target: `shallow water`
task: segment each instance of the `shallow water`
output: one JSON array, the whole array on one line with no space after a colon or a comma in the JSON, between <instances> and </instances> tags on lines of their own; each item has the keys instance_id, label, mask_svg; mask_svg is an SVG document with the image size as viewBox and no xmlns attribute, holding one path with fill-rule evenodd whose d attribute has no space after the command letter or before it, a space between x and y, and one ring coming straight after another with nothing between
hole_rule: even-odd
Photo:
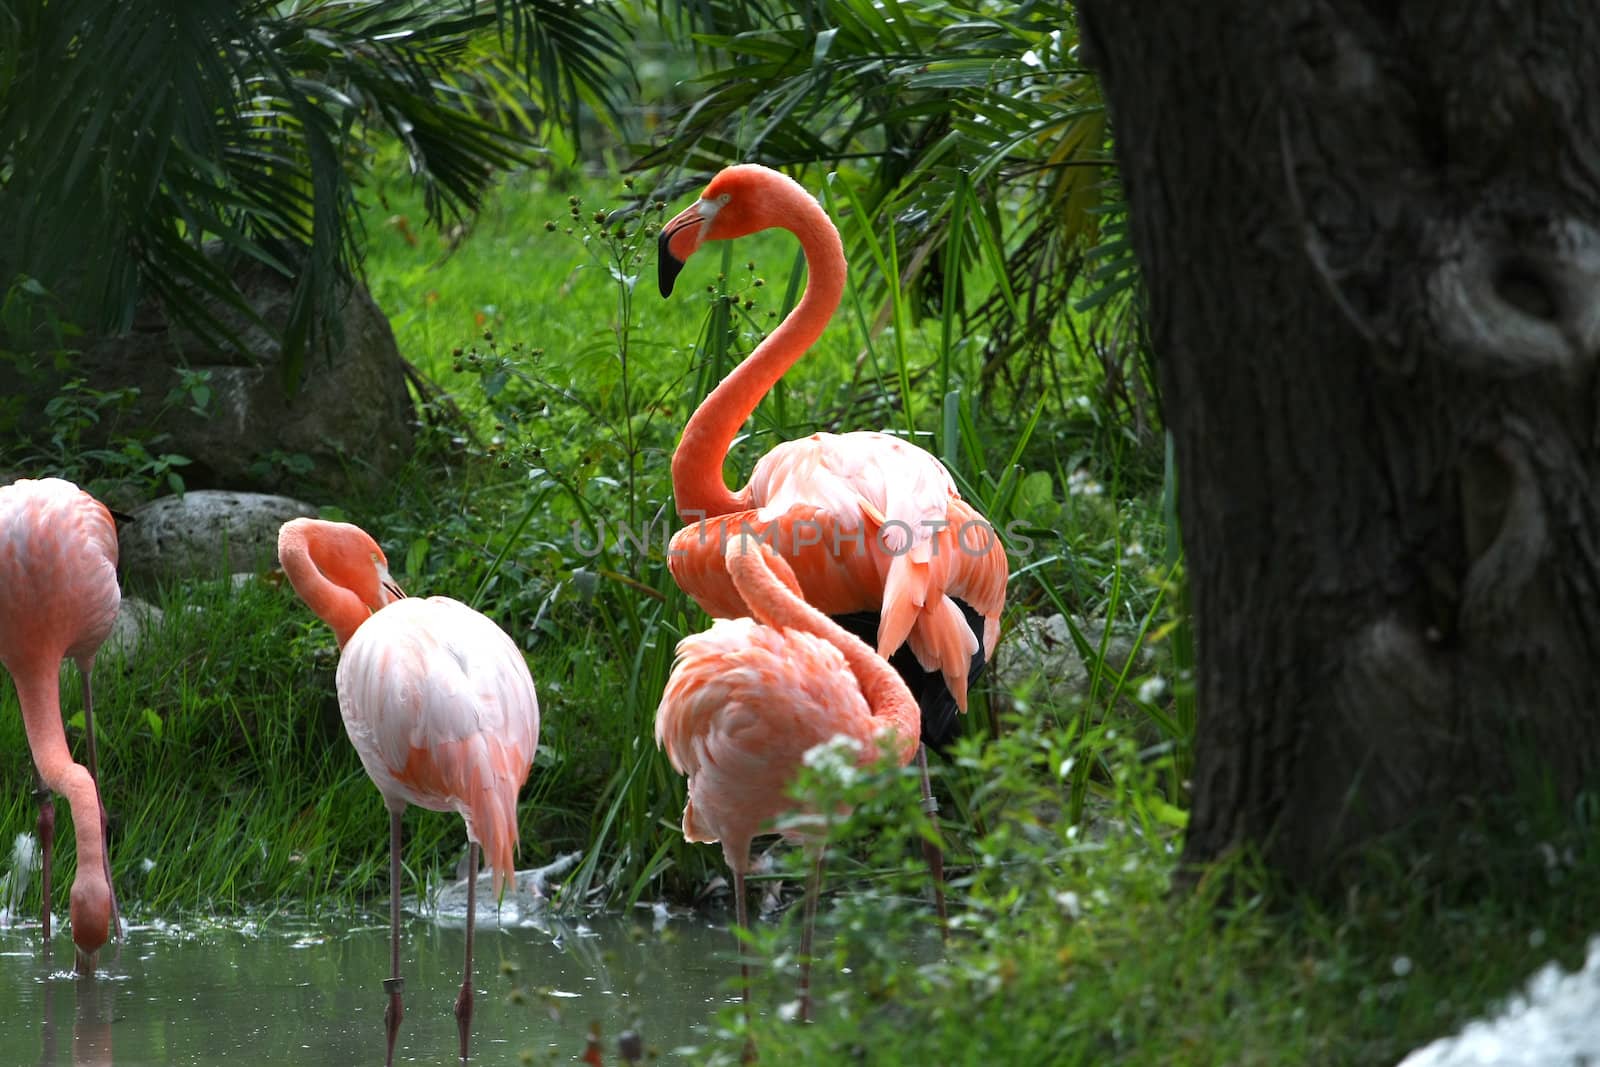
<instances>
[{"instance_id":1,"label":"shallow water","mask_svg":"<svg viewBox=\"0 0 1600 1067\"><path fill-rule=\"evenodd\" d=\"M41 952L38 921L0 929L0 1065L312 1065L382 1063L389 942L387 920L314 920L277 915L253 921L129 924L123 943L103 948L95 977L82 981L72 971L73 947L59 916L47 962ZM615 1035L630 1025L670 1061L673 1048L700 1042L715 1010L735 997L732 939L715 917L642 911L636 917L606 916L567 922L549 918L505 926L479 925L475 941L475 1009L471 1062L490 1065L526 1062L573 1062L582 1055L590 1021L601 1023L606 1064L616 1064ZM452 1011L461 976L465 929L407 915L402 950L406 1010L397 1042L396 1063L455 1063L456 1033Z\"/></svg>"}]
</instances>

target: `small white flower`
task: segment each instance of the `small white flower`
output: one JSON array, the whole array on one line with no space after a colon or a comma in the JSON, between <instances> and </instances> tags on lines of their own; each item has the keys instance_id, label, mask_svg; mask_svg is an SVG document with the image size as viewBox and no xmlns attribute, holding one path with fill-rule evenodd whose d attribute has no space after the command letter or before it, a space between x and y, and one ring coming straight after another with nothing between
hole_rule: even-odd
<instances>
[{"instance_id":1,"label":"small white flower","mask_svg":"<svg viewBox=\"0 0 1600 1067\"><path fill-rule=\"evenodd\" d=\"M1066 916L1074 920L1080 918L1083 909L1081 899L1077 893L1072 891L1063 891L1055 894L1055 901Z\"/></svg>"},{"instance_id":2,"label":"small white flower","mask_svg":"<svg viewBox=\"0 0 1600 1067\"><path fill-rule=\"evenodd\" d=\"M803 757L803 763L823 778L839 787L848 787L860 778L859 762L861 746L855 739L843 734L837 734L827 741L817 744L807 751Z\"/></svg>"},{"instance_id":3,"label":"small white flower","mask_svg":"<svg viewBox=\"0 0 1600 1067\"><path fill-rule=\"evenodd\" d=\"M1092 497L1101 495L1103 490L1101 484L1094 480L1088 471L1081 468L1069 476L1067 487L1070 495Z\"/></svg>"},{"instance_id":4,"label":"small white flower","mask_svg":"<svg viewBox=\"0 0 1600 1067\"><path fill-rule=\"evenodd\" d=\"M1407 956L1401 955L1394 958L1391 964L1391 969L1395 976L1403 978L1410 974L1413 968L1412 962Z\"/></svg>"},{"instance_id":5,"label":"small white flower","mask_svg":"<svg viewBox=\"0 0 1600 1067\"><path fill-rule=\"evenodd\" d=\"M1161 697L1167 690L1167 683L1164 677L1155 674L1141 682L1137 690L1137 696L1140 702L1148 704L1153 703Z\"/></svg>"}]
</instances>

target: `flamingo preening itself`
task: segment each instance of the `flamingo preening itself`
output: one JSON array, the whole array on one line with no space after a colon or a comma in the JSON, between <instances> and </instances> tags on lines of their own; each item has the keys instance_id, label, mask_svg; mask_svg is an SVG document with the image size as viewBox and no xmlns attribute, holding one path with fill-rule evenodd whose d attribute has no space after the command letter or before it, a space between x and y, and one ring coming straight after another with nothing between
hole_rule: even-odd
<instances>
[{"instance_id":1,"label":"flamingo preening itself","mask_svg":"<svg viewBox=\"0 0 1600 1067\"><path fill-rule=\"evenodd\" d=\"M787 317L717 386L693 414L672 457L673 490L679 517L693 524L675 534L669 546L669 567L677 583L714 618L735 618L748 613L724 566L722 547L741 532L755 533L773 546L792 568L807 602L868 640L902 672L921 709L921 741L941 745L953 732L956 712L966 710L968 688L991 655L998 637L1008 571L1005 549L984 517L960 498L949 472L934 456L898 437L876 432L822 433L777 445L757 462L746 486L734 492L724 483L723 466L735 436L763 397L819 337L843 297L846 263L838 231L819 203L794 180L761 165L741 164L721 170L695 202L665 224L659 236L659 283L666 296L687 259L707 241L732 239L777 226L795 233L807 258L808 280L804 296ZM936 844L927 844L937 907L943 923L942 858ZM926 809L931 818L936 810L927 778L924 745L917 746Z\"/></svg>"},{"instance_id":2,"label":"flamingo preening itself","mask_svg":"<svg viewBox=\"0 0 1600 1067\"><path fill-rule=\"evenodd\" d=\"M730 539L724 553L726 573L746 606L748 617L715 619L708 631L683 638L656 716L656 738L676 770L688 777L682 834L690 842L719 842L733 875L737 924L748 926L745 882L752 839L797 807L789 790L808 750L842 736L855 744L861 763L871 763L887 752L900 767L909 763L918 745L920 718L917 704L902 677L866 644L805 602L792 568L770 546L749 535ZM800 960L800 1018L809 1020L811 939L822 865L821 842L806 841L814 863L807 883ZM748 968L740 940L744 1007L749 1005ZM790 829L785 832L805 838L807 831Z\"/></svg>"},{"instance_id":3,"label":"flamingo preening itself","mask_svg":"<svg viewBox=\"0 0 1600 1067\"><path fill-rule=\"evenodd\" d=\"M467 1059L472 1006L472 953L480 846L492 867L495 896L514 880L518 839L517 796L528 776L537 745L539 714L533 681L518 646L491 619L448 597L407 598L390 576L385 555L370 535L350 524L298 518L283 525L279 537L279 558L292 585L304 602L334 630L341 652L335 683L346 731L390 812L391 884L391 977L386 983L386 1064L392 1063L397 1032L403 1013L400 966L401 816L408 803L439 811L457 810L465 820L469 842L466 947L462 986L455 1005L461 1060Z\"/></svg>"},{"instance_id":4,"label":"flamingo preening itself","mask_svg":"<svg viewBox=\"0 0 1600 1067\"><path fill-rule=\"evenodd\" d=\"M104 809L100 799L94 733L91 676L94 657L113 627L122 600L116 574L118 546L114 520L104 505L69 481L50 479L17 481L0 489L0 658L16 685L26 733L40 783L38 832L42 848L43 940L48 947L51 924L51 875L54 822L53 792L67 796L76 830L77 868L70 897L69 918L79 972L93 973L96 952L118 928L117 906L111 882ZM88 769L73 760L67 745L60 710L59 669L65 658L74 659L82 677Z\"/></svg>"}]
</instances>

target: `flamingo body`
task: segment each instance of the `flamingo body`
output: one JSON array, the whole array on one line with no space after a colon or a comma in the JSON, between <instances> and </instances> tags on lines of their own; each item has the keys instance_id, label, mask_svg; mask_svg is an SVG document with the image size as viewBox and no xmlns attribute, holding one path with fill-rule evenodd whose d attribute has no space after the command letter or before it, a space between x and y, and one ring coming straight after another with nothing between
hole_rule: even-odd
<instances>
[{"instance_id":1,"label":"flamingo body","mask_svg":"<svg viewBox=\"0 0 1600 1067\"><path fill-rule=\"evenodd\" d=\"M535 688L522 653L500 627L472 608L447 597L401 599L376 613L358 628L341 655L336 678L340 706L347 732L364 766L392 811L409 803L437 811L458 811L465 820L469 839L479 843L494 872L494 892L514 878L517 838L516 799L528 776L537 744L539 718Z\"/></svg>"},{"instance_id":2,"label":"flamingo body","mask_svg":"<svg viewBox=\"0 0 1600 1067\"><path fill-rule=\"evenodd\" d=\"M46 789L67 796L77 831L77 869L70 898L69 919L81 969L92 970L94 953L106 942L114 924L115 908L105 836L104 814L93 773L71 759L60 714L59 667L64 657L74 659L84 677L86 721L92 768L94 760L89 678L95 653L112 629L121 602L116 570L118 547L114 521L105 506L67 480L19 480L0 489L0 659L15 681L34 764ZM42 809L40 826L45 848L45 933L48 938L50 842L54 816Z\"/></svg>"},{"instance_id":3,"label":"flamingo body","mask_svg":"<svg viewBox=\"0 0 1600 1067\"><path fill-rule=\"evenodd\" d=\"M889 663L904 679L919 707L921 722L921 737L925 746L942 751L958 736L961 711L942 672L925 668L908 645L898 648L889 658ZM832 617L840 626L863 641L875 642L880 628L880 616L876 611L838 613ZM968 630L974 634L982 633L985 621L972 607L960 599L952 598L965 619ZM972 653L967 677L969 682L978 678L986 665L984 649L981 645Z\"/></svg>"},{"instance_id":4,"label":"flamingo body","mask_svg":"<svg viewBox=\"0 0 1600 1067\"><path fill-rule=\"evenodd\" d=\"M946 468L931 454L891 434L861 431L842 434L820 433L778 445L758 461L747 486L733 494L739 508L679 530L669 546L669 568L678 584L714 618L734 618L746 611L718 555L727 538L750 532L767 540L792 565L807 601L832 617L873 612L878 622L872 640L886 659L907 646L921 672L938 672L956 707L965 711L967 686L994 651L1004 599L1008 562L992 527L960 497Z\"/></svg>"},{"instance_id":5,"label":"flamingo body","mask_svg":"<svg viewBox=\"0 0 1600 1067\"><path fill-rule=\"evenodd\" d=\"M51 478L19 481L0 489L0 582L5 594L0 606L0 660L14 675L25 662L53 653L57 662L68 657L85 669L112 630L121 603L117 576L118 544L114 522L104 505L69 481Z\"/></svg>"},{"instance_id":6,"label":"flamingo body","mask_svg":"<svg viewBox=\"0 0 1600 1067\"><path fill-rule=\"evenodd\" d=\"M730 866L747 867L749 842L776 819L795 810L788 792L808 750L842 735L855 741L865 761L877 756L882 721L875 719L842 654L830 642L807 633L775 629L746 618L715 620L708 631L681 640L674 669L658 711L656 737L675 769L688 778L688 800L683 817L683 834L689 842L721 843Z\"/></svg>"}]
</instances>

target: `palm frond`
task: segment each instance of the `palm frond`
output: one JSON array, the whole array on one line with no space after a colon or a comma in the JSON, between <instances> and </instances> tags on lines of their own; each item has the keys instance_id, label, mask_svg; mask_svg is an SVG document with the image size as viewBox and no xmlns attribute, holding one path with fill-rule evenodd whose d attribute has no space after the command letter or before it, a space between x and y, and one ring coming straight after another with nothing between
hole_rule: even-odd
<instances>
[{"instance_id":1,"label":"palm frond","mask_svg":"<svg viewBox=\"0 0 1600 1067\"><path fill-rule=\"evenodd\" d=\"M870 159L859 195L866 217L841 220L854 262L865 262L863 227L893 225L904 256L898 276L916 308L985 338L981 378L987 391L1002 385L1016 398L1029 398L1062 330L1074 331L1073 308L1100 284L1084 270L1088 252L1100 245L1103 208L1120 200L1114 183L1106 182L1108 130L1097 84L1078 64L1070 5L1061 0L1036 0L1006 7L967 0L815 0L798 2L722 33L707 32L715 17L734 17L723 5L695 5L696 44L722 61L699 81L704 93L682 114L667 141L641 149L639 167L668 166L703 172L747 158L778 165L817 163L839 167ZM1100 300L1124 311L1129 305L1107 292ZM957 303L954 317L943 314L946 300ZM1106 379L1126 377L1127 368L1117 368Z\"/></svg>"},{"instance_id":2,"label":"palm frond","mask_svg":"<svg viewBox=\"0 0 1600 1067\"><path fill-rule=\"evenodd\" d=\"M625 69L622 26L614 7L603 4L341 0L119 3L114 0L11 0L0 12L0 70L9 73L0 86L0 211L13 222L12 240L0 247L0 273L39 279L84 326L112 332L128 328L140 297L155 293L175 318L219 345L240 345L215 306L251 316L230 278L228 259L204 252L207 241L261 262L295 281L284 338L286 385L299 381L305 355L324 337L360 260L355 198L375 132L393 134L405 149L433 222L476 210L496 173L529 160L547 117L576 126L580 101L615 116L618 69ZM511 55L491 57L496 41L512 46ZM509 83L514 73L526 79L520 91Z\"/></svg>"}]
</instances>

